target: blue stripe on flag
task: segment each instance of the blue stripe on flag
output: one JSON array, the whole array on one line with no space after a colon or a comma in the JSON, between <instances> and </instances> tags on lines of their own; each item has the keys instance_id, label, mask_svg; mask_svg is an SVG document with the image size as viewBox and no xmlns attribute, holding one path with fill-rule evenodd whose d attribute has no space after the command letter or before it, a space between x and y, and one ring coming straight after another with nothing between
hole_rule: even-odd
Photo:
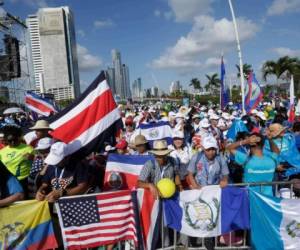
<instances>
[{"instance_id":1,"label":"blue stripe on flag","mask_svg":"<svg viewBox=\"0 0 300 250\"><path fill-rule=\"evenodd\" d=\"M284 249L283 242L280 235L280 227L282 219L281 207L280 203L282 199L275 197L267 196L256 192L249 189L250 201L250 210L251 218L250 222L251 226L251 238L253 249L266 249L279 250Z\"/></svg>"},{"instance_id":2,"label":"blue stripe on flag","mask_svg":"<svg viewBox=\"0 0 300 250\"><path fill-rule=\"evenodd\" d=\"M139 125L139 128L143 129L147 129L152 128L166 126L170 126L170 123L165 121L160 121L155 123L153 122L154 123L149 123L143 124L143 123Z\"/></svg>"},{"instance_id":3,"label":"blue stripe on flag","mask_svg":"<svg viewBox=\"0 0 300 250\"><path fill-rule=\"evenodd\" d=\"M110 162L114 162L126 164L137 165L143 165L146 161L154 159L153 156L149 155L125 155L113 154L109 154L108 161Z\"/></svg>"}]
</instances>

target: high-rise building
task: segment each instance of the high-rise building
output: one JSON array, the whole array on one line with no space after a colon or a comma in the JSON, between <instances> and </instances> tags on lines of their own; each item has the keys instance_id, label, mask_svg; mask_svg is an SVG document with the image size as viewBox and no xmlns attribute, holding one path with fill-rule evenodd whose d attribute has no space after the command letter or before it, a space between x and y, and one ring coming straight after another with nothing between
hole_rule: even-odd
<instances>
[{"instance_id":1,"label":"high-rise building","mask_svg":"<svg viewBox=\"0 0 300 250\"><path fill-rule=\"evenodd\" d=\"M112 53L112 59L115 76L114 78L115 80L115 85L116 95L120 96L120 98L124 99L125 97L125 91L123 81L123 70L121 60L121 55L119 51L115 49L113 49L111 53Z\"/></svg>"},{"instance_id":2,"label":"high-rise building","mask_svg":"<svg viewBox=\"0 0 300 250\"><path fill-rule=\"evenodd\" d=\"M173 93L177 91L181 91L182 90L182 86L181 86L179 81L175 81L171 83L170 89L170 93Z\"/></svg>"},{"instance_id":3,"label":"high-rise building","mask_svg":"<svg viewBox=\"0 0 300 250\"><path fill-rule=\"evenodd\" d=\"M143 96L142 85L141 78L136 78L138 79L134 80L132 87L132 97L138 98L142 98Z\"/></svg>"},{"instance_id":4,"label":"high-rise building","mask_svg":"<svg viewBox=\"0 0 300 250\"><path fill-rule=\"evenodd\" d=\"M106 73L106 77L109 85L112 91L113 95L117 94L116 93L115 82L115 72L114 68L110 67L107 67L109 68L105 71Z\"/></svg>"},{"instance_id":5,"label":"high-rise building","mask_svg":"<svg viewBox=\"0 0 300 250\"><path fill-rule=\"evenodd\" d=\"M75 98L80 95L79 72L78 67L75 32L73 15L69 7L58 7L56 8L40 8L36 15L29 15L26 21L28 28L31 51L31 60L33 64L33 71L36 90L39 91L44 88L44 90L48 93L54 94L55 99L59 100Z\"/></svg>"},{"instance_id":6,"label":"high-rise building","mask_svg":"<svg viewBox=\"0 0 300 250\"><path fill-rule=\"evenodd\" d=\"M129 73L129 69L127 65L123 64L122 67L123 71L122 69L123 77L123 83L125 91L125 98L131 98L130 82Z\"/></svg>"}]
</instances>

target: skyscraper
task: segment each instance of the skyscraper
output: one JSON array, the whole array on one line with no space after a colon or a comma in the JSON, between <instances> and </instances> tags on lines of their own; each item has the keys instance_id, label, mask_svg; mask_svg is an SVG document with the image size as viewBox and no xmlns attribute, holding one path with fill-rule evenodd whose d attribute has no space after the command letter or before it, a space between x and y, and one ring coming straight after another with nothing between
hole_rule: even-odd
<instances>
[{"instance_id":1,"label":"skyscraper","mask_svg":"<svg viewBox=\"0 0 300 250\"><path fill-rule=\"evenodd\" d=\"M123 82L125 93L125 98L131 98L130 82L129 73L129 69L127 65L123 64L122 66L123 70L122 69L123 77Z\"/></svg>"},{"instance_id":2,"label":"skyscraper","mask_svg":"<svg viewBox=\"0 0 300 250\"><path fill-rule=\"evenodd\" d=\"M113 49L111 53L112 53L112 59L115 76L115 85L116 95L120 96L120 98L124 99L125 97L125 91L123 81L123 69L121 61L121 56L120 52L115 49Z\"/></svg>"},{"instance_id":3,"label":"skyscraper","mask_svg":"<svg viewBox=\"0 0 300 250\"><path fill-rule=\"evenodd\" d=\"M109 68L105 71L106 73L107 80L109 85L111 89L113 94L115 95L116 94L115 81L115 69L111 67L107 67Z\"/></svg>"},{"instance_id":4,"label":"skyscraper","mask_svg":"<svg viewBox=\"0 0 300 250\"><path fill-rule=\"evenodd\" d=\"M46 92L54 94L56 100L70 99L78 97L80 93L79 77L78 62L77 58L76 41L73 15L69 7L59 7L57 8L43 8L38 11L36 15L30 15L26 20L29 34L31 49L31 58L33 65L33 71L36 88L39 91L43 86L41 86L41 78L43 83Z\"/></svg>"}]
</instances>

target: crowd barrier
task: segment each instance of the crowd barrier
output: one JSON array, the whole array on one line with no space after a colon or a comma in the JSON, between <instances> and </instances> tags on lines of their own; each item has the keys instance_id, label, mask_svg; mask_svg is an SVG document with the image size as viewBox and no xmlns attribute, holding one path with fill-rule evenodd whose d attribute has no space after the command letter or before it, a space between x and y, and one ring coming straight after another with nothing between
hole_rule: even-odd
<instances>
[{"instance_id":1,"label":"crowd barrier","mask_svg":"<svg viewBox=\"0 0 300 250\"><path fill-rule=\"evenodd\" d=\"M207 244L211 244L212 241L213 246L212 248L217 250L219 249L226 250L224 249L232 250L237 249L242 250L247 249L251 249L251 236L249 231L240 231L238 232L232 232L228 234L212 238L210 238L211 242ZM173 237L172 244L167 246L164 244L166 237L165 232L164 221L161 217L162 224L161 231L161 240L162 244L161 247L156 250L168 250L187 249L191 250L195 249L200 250L208 249L205 246L205 242L209 238L195 238L187 237L187 244L179 246L178 243L178 239L179 233L173 230ZM229 186L248 187L259 186L261 190L263 186L273 186L273 191L275 196L285 198L296 198L293 191L294 183L293 181L277 181L275 182L265 182L249 183L245 183L229 184Z\"/></svg>"}]
</instances>

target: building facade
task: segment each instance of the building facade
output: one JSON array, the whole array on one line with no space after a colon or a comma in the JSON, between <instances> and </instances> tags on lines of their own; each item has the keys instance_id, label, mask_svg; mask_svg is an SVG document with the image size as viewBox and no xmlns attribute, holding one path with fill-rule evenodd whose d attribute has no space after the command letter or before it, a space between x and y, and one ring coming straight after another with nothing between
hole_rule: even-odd
<instances>
[{"instance_id":1,"label":"building facade","mask_svg":"<svg viewBox=\"0 0 300 250\"><path fill-rule=\"evenodd\" d=\"M38 11L36 15L30 15L26 20L28 28L31 50L31 58L33 65L33 70L35 85L37 92L41 91L43 88L46 93L54 94L55 100L63 100L77 98L80 94L79 74L74 23L73 15L69 7L59 7L57 8L43 8Z\"/></svg>"}]
</instances>

